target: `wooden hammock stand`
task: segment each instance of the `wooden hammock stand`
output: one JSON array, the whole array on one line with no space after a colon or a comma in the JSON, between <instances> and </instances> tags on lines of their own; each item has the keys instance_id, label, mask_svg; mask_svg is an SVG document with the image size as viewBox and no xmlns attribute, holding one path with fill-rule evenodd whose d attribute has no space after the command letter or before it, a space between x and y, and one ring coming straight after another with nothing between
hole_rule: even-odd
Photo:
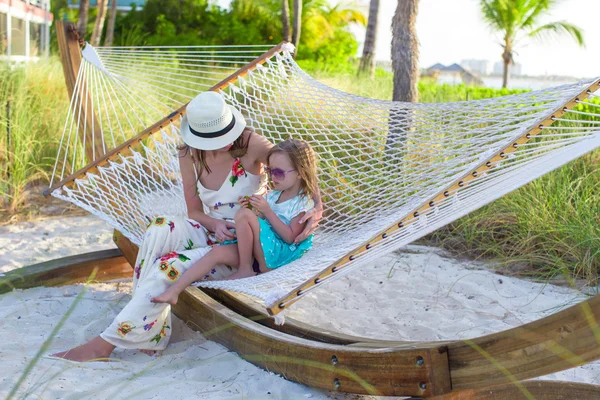
<instances>
[{"instance_id":1,"label":"wooden hammock stand","mask_svg":"<svg viewBox=\"0 0 600 400\"><path fill-rule=\"evenodd\" d=\"M207 338L222 344L253 364L296 382L319 388L359 394L424 397L438 399L596 399L600 398L600 386L563 382L527 380L585 364L600 359L600 295L545 318L505 331L473 339L436 342L385 341L358 337L328 331L288 318L284 326L276 326L266 311L243 296L220 291L190 287L181 296L173 312L193 329L201 332ZM1 281L0 292L43 285L64 285L85 281L95 268L97 281L131 277L139 248L115 230L114 240L120 250L104 251L66 258L19 269L10 273ZM281 300L281 306L268 310L272 315L301 296L300 292L342 268L344 264L368 249L373 243L383 240L393 230L402 229L415 213L424 213L489 168L493 168L492 163L505 157L586 97L600 85L597 81L509 146L407 215L405 219L388 228ZM70 25L56 22L65 75L76 74L81 55ZM158 131L162 124L185 111L183 107L109 153L101 160L92 162L76 176L92 171L139 141L142 136ZM279 45L212 89L224 87L279 50ZM57 187L73 184L74 174L48 190L47 194ZM70 93L74 80L66 78ZM101 143L99 137L87 143Z\"/></svg>"}]
</instances>

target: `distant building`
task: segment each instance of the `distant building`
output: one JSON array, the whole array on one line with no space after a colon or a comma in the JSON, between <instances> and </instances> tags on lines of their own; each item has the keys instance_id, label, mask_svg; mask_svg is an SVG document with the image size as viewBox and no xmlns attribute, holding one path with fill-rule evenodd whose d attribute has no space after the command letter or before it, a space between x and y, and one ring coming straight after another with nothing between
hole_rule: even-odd
<instances>
[{"instance_id":1,"label":"distant building","mask_svg":"<svg viewBox=\"0 0 600 400\"><path fill-rule=\"evenodd\" d=\"M449 66L445 66L437 62L436 64L426 69L421 75L433 77L437 79L443 78L445 81L450 79L453 83L457 80L463 81L462 82L467 85L484 86L484 83L479 76L469 71L460 65L455 63Z\"/></svg>"},{"instance_id":2,"label":"distant building","mask_svg":"<svg viewBox=\"0 0 600 400\"><path fill-rule=\"evenodd\" d=\"M122 11L130 11L135 4L136 9L141 9L145 4L145 0L117 0L117 10ZM79 1L73 0L68 0L68 8L79 9ZM97 0L89 0L89 8L97 8ZM110 1L108 7L110 10Z\"/></svg>"},{"instance_id":3,"label":"distant building","mask_svg":"<svg viewBox=\"0 0 600 400\"><path fill-rule=\"evenodd\" d=\"M514 63L516 64L511 65L509 69L510 75L513 76L518 76L522 75L522 65L519 63ZM503 71L504 65L502 61L498 61L494 65L493 71L494 75L503 75Z\"/></svg>"},{"instance_id":4,"label":"distant building","mask_svg":"<svg viewBox=\"0 0 600 400\"><path fill-rule=\"evenodd\" d=\"M50 0L0 0L0 59L15 61L24 61L35 60L42 56L49 55L50 27L54 18L50 10Z\"/></svg>"},{"instance_id":5,"label":"distant building","mask_svg":"<svg viewBox=\"0 0 600 400\"><path fill-rule=\"evenodd\" d=\"M480 75L487 75L491 74L492 70L492 66L490 61L488 60L471 59L467 59L461 61L460 65L466 69L472 72L476 73Z\"/></svg>"}]
</instances>

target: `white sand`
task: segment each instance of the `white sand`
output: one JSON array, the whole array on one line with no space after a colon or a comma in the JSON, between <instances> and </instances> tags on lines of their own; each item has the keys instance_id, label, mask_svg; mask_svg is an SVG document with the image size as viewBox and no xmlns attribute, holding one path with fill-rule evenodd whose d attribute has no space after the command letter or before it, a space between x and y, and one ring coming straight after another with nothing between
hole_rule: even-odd
<instances>
[{"instance_id":1,"label":"white sand","mask_svg":"<svg viewBox=\"0 0 600 400\"><path fill-rule=\"evenodd\" d=\"M481 263L455 261L437 249L421 246L409 246L404 253L392 255L314 292L288 310L289 316L311 324L353 335L395 340L439 340L475 337L507 329L542 317L586 298L576 290L497 275L484 269ZM21 387L18 397L53 398L204 399L248 398L255 399L356 398L298 385L255 367L220 345L205 339L175 318L173 340L163 357L156 359L132 350L117 350L114 355L121 362L72 364L44 359L39 360ZM37 288L0 295L0 339L0 396L5 397L82 289L82 284L58 288ZM94 217L88 216L17 224L0 228L0 273L25 265L74 254L114 247L111 240L112 229ZM130 282L88 285L83 298L44 354L65 349L84 342L101 332L129 299ZM548 376L544 378L599 384L600 361Z\"/></svg>"}]
</instances>

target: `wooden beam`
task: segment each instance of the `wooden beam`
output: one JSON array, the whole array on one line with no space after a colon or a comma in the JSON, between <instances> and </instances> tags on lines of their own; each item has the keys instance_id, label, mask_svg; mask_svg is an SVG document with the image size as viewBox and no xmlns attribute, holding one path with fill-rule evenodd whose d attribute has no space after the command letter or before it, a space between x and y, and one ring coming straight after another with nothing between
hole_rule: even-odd
<instances>
[{"instance_id":1,"label":"wooden beam","mask_svg":"<svg viewBox=\"0 0 600 400\"><path fill-rule=\"evenodd\" d=\"M131 269L119 249L112 249L67 257L20 268L4 274L0 279L0 294L8 292L14 289L25 289L40 286L58 286L86 282L94 270L98 268L95 279L97 281L102 281L132 277Z\"/></svg>"},{"instance_id":2,"label":"wooden beam","mask_svg":"<svg viewBox=\"0 0 600 400\"><path fill-rule=\"evenodd\" d=\"M379 243L384 241L391 234L408 226L416 221L416 217L429 213L436 207L453 196L462 188L468 186L471 182L476 180L493 167L495 163L499 162L536 136L555 122L554 118L560 118L566 111L576 107L578 102L585 99L592 93L600 88L600 78L591 84L571 99L547 115L543 121L530 129L512 143L481 163L478 167L466 173L448 186L444 188L431 198L426 200L419 206L407 213L402 219L387 227L361 245L357 247L340 259L313 276L281 298L277 300L273 306L267 309L270 314L275 315L301 298L306 290L318 284L324 279L339 272L351 261L366 253Z\"/></svg>"},{"instance_id":3,"label":"wooden beam","mask_svg":"<svg viewBox=\"0 0 600 400\"><path fill-rule=\"evenodd\" d=\"M85 143L85 150L87 161L92 162L96 159L104 156L103 140L101 127L92 107L92 102L88 88L87 82L81 81L77 92L75 94L75 88L82 59L80 45L75 34L76 30L75 24L70 22L56 21L56 29L59 52L69 96L69 98L73 98L74 94L78 96L78 104L74 103L71 112L78 116L81 112L81 117L76 117L79 121L79 131L81 143Z\"/></svg>"},{"instance_id":4,"label":"wooden beam","mask_svg":"<svg viewBox=\"0 0 600 400\"><path fill-rule=\"evenodd\" d=\"M497 386L488 387L458 391L438 396L432 397L431 400L514 400L525 399L552 400L595 400L600 399L600 386L588 384L560 381L535 380Z\"/></svg>"},{"instance_id":5,"label":"wooden beam","mask_svg":"<svg viewBox=\"0 0 600 400\"><path fill-rule=\"evenodd\" d=\"M600 359L600 295L596 295L588 300L542 319L505 331L469 340L456 341L448 344L453 389L467 389L514 382L546 375L582 365Z\"/></svg>"},{"instance_id":6,"label":"wooden beam","mask_svg":"<svg viewBox=\"0 0 600 400\"><path fill-rule=\"evenodd\" d=\"M49 196L51 192L58 188L65 186L71 186L76 179L81 179L86 173L96 173L98 168L117 158L121 155L125 156L131 153L132 147L142 142L142 140L159 131L168 123L172 123L174 118L184 116L187 103L182 106L170 114L144 130L137 135L107 153L103 158L92 161L88 165L57 183L43 192L45 196ZM284 43L279 44L214 86L208 90L217 91L222 90L234 82L239 78L244 76L258 65L262 64L276 53L280 51Z\"/></svg>"},{"instance_id":7,"label":"wooden beam","mask_svg":"<svg viewBox=\"0 0 600 400\"><path fill-rule=\"evenodd\" d=\"M208 339L222 344L248 361L266 370L280 374L287 379L314 387L351 393L396 396L428 396L449 392L451 388L445 346L432 345L415 349L408 346L404 349L372 348L366 349L315 342L278 332L247 319L229 309L195 287L190 287L180 295L179 301L173 309L176 314L193 329L200 331Z\"/></svg>"}]
</instances>

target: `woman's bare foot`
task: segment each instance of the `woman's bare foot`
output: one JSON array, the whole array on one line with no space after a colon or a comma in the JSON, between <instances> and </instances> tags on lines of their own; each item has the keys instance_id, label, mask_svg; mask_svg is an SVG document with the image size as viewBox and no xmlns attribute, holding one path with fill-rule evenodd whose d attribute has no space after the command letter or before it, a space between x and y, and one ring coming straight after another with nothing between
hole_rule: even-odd
<instances>
[{"instance_id":1,"label":"woman's bare foot","mask_svg":"<svg viewBox=\"0 0 600 400\"><path fill-rule=\"evenodd\" d=\"M115 347L111 344L107 342L100 337L96 337L87 343L66 351L53 354L52 356L62 358L73 361L81 362L92 361L108 361L110 355Z\"/></svg>"},{"instance_id":2,"label":"woman's bare foot","mask_svg":"<svg viewBox=\"0 0 600 400\"><path fill-rule=\"evenodd\" d=\"M167 303L173 305L177 303L179 294L174 290L170 290L173 288L171 287L164 292L158 296L153 297L149 300L154 303Z\"/></svg>"}]
</instances>

